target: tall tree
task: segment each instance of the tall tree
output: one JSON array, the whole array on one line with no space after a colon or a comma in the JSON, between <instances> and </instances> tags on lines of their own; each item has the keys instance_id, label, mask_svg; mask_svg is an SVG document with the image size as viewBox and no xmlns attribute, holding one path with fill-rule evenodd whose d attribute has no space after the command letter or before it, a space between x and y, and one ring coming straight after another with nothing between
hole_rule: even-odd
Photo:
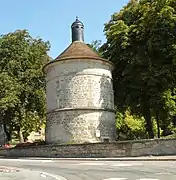
<instances>
[{"instance_id":1,"label":"tall tree","mask_svg":"<svg viewBox=\"0 0 176 180\"><path fill-rule=\"evenodd\" d=\"M91 42L93 43L87 44L90 48L93 48L91 49L99 55L102 56L100 49L100 48L102 44L101 40L97 40L93 41Z\"/></svg>"},{"instance_id":2,"label":"tall tree","mask_svg":"<svg viewBox=\"0 0 176 180\"><path fill-rule=\"evenodd\" d=\"M173 89L176 83L176 22L176 9L175 0L132 0L118 13L113 14L111 19L105 26L105 31L107 42L100 48L103 53L103 56L111 60L115 65L115 69L113 73L114 79L115 102L119 109L125 109L130 106L131 110L136 113L144 116L146 123L146 128L150 138L154 137L152 122L152 110L159 104L154 102L160 102L164 92L169 89Z\"/></svg>"},{"instance_id":3,"label":"tall tree","mask_svg":"<svg viewBox=\"0 0 176 180\"><path fill-rule=\"evenodd\" d=\"M18 131L19 137L21 142L23 142L23 135L28 134L33 130L35 130L41 124L40 120L44 119L45 115L45 80L42 68L49 60L47 53L49 49L49 43L44 41L39 38L32 38L29 34L27 30L18 30L13 33L9 33L0 37L0 79L2 79L1 84L0 82L1 89L0 91L2 92L0 102L0 108L3 115L1 118L5 125L7 124L15 130Z\"/></svg>"}]
</instances>

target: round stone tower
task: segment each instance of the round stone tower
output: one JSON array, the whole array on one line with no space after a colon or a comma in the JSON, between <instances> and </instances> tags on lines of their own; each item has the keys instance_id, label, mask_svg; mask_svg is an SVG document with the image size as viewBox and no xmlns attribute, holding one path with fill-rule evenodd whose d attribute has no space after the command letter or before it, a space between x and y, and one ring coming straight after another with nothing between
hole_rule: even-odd
<instances>
[{"instance_id":1,"label":"round stone tower","mask_svg":"<svg viewBox=\"0 0 176 180\"><path fill-rule=\"evenodd\" d=\"M46 86L47 109L46 136L46 143L52 144L67 143L90 143L108 141L114 141L116 136L116 132L114 108L114 98L112 82L112 76L111 72L113 68L113 64L109 61L100 57L90 48L84 43L84 26L82 22L77 19L71 26L72 30L72 42L69 47L54 60L49 63L44 67L44 71L46 74L47 88Z\"/></svg>"}]
</instances>

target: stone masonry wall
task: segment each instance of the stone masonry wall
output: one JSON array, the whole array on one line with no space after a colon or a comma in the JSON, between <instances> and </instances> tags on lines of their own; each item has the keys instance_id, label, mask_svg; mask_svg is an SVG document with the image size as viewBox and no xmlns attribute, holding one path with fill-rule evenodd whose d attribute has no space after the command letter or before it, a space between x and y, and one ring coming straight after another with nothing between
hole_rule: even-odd
<instances>
[{"instance_id":1,"label":"stone masonry wall","mask_svg":"<svg viewBox=\"0 0 176 180\"><path fill-rule=\"evenodd\" d=\"M63 157L69 158L80 157L78 158L93 157L99 158L102 157L125 157L135 156L158 155L176 155L176 139L157 139L153 140L130 141L129 141L110 143L81 144L71 145L49 145L37 146L33 147L4 149L0 149L0 156L15 157L52 157L52 158L56 157L60 158Z\"/></svg>"},{"instance_id":2,"label":"stone masonry wall","mask_svg":"<svg viewBox=\"0 0 176 180\"><path fill-rule=\"evenodd\" d=\"M112 84L112 77L111 73L112 65L101 61L97 61L89 59L84 59L80 60L76 59L77 60L60 61L50 64L51 68L49 66L46 72L47 88L46 96L47 98L47 112L52 112L53 110L65 108L85 108L90 107L114 109L114 96Z\"/></svg>"},{"instance_id":3,"label":"stone masonry wall","mask_svg":"<svg viewBox=\"0 0 176 180\"><path fill-rule=\"evenodd\" d=\"M114 141L115 140L116 130L114 118L114 113L112 112L103 111L95 110L94 111L90 110L81 110L77 110L65 111L61 111L50 113L47 116L47 127L46 131L47 137L45 137L50 139L45 139L52 143L56 143L54 142L62 143L66 142L68 143L72 143L76 142L79 143L84 142L91 143L103 140L99 138L103 138L105 139L108 137L110 141ZM100 136L96 135L97 131L99 132Z\"/></svg>"},{"instance_id":4,"label":"stone masonry wall","mask_svg":"<svg viewBox=\"0 0 176 180\"><path fill-rule=\"evenodd\" d=\"M46 143L68 143L72 142L76 143L95 142L100 142L105 140L103 139L108 139L111 141L115 141L115 115L113 111L114 109L114 99L112 83L112 77L111 72L112 68L112 64L108 62L99 60L83 59L76 59L70 60L59 61L52 63L48 66L46 70L47 86L47 113L46 136Z\"/></svg>"}]
</instances>

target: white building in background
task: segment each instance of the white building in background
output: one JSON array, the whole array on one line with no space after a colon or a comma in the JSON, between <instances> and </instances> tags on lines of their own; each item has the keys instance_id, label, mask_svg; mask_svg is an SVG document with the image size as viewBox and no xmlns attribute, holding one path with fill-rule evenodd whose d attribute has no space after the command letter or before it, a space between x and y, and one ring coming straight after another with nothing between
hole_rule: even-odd
<instances>
[{"instance_id":1,"label":"white building in background","mask_svg":"<svg viewBox=\"0 0 176 180\"><path fill-rule=\"evenodd\" d=\"M113 68L113 64L109 61L100 57L90 48L84 43L84 26L82 22L77 19L72 25L72 42L67 49L54 60L49 63L44 67L44 71L46 74L47 88L46 86L47 106L47 118L45 138L47 143L89 143L108 141L114 141L116 136L116 132L114 108L114 98L112 82L112 76L111 72Z\"/></svg>"}]
</instances>

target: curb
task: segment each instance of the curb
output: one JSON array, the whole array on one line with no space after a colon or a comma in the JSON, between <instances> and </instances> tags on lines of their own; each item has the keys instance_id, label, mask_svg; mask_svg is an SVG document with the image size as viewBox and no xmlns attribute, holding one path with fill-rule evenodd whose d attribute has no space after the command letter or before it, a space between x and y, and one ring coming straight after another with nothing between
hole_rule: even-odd
<instances>
[{"instance_id":1,"label":"curb","mask_svg":"<svg viewBox=\"0 0 176 180\"><path fill-rule=\"evenodd\" d=\"M102 159L98 158L96 159L92 158L88 159L89 158L58 158L56 159L51 159L54 160L62 160L66 161L64 160L69 161L176 161L176 159L172 158L100 158Z\"/></svg>"},{"instance_id":2,"label":"curb","mask_svg":"<svg viewBox=\"0 0 176 180\"><path fill-rule=\"evenodd\" d=\"M22 159L26 160L24 159L31 160L41 160L46 161L44 160L59 161L176 161L176 156L151 156L135 157L123 157L101 158L78 158L80 157L76 158L63 158L55 157L57 158L47 157L2 157L1 155L0 159Z\"/></svg>"},{"instance_id":3,"label":"curb","mask_svg":"<svg viewBox=\"0 0 176 180\"><path fill-rule=\"evenodd\" d=\"M27 159L34 160L49 160L49 159L53 161L58 161L56 160L61 161L176 161L176 156L149 156L145 157L124 157L108 158L43 158L37 157L39 158L31 157L26 157ZM21 159L25 159L24 157Z\"/></svg>"}]
</instances>

